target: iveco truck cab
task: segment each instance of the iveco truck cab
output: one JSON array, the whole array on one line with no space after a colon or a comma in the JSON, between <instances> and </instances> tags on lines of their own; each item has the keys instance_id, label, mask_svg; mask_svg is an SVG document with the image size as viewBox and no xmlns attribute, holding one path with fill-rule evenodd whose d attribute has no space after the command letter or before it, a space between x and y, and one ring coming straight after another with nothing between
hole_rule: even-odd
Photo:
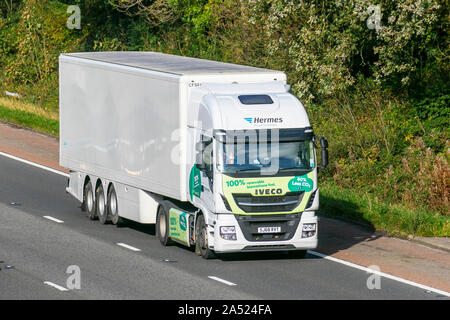
<instances>
[{"instance_id":1,"label":"iveco truck cab","mask_svg":"<svg viewBox=\"0 0 450 320\"><path fill-rule=\"evenodd\" d=\"M307 115L303 106L297 98L287 91L288 87L282 81L268 83L248 84L242 83L221 84L205 83L194 89L192 104L189 120L189 136L194 144L190 149L196 151L191 157L192 164L189 179L189 194L191 203L204 213L206 226L198 251L206 257L214 252L240 252L284 250L297 250L297 255L317 246L318 219L316 215L319 204L317 176L318 164L315 150L317 141ZM321 139L325 154L322 160L326 161L326 141Z\"/></svg>"}]
</instances>

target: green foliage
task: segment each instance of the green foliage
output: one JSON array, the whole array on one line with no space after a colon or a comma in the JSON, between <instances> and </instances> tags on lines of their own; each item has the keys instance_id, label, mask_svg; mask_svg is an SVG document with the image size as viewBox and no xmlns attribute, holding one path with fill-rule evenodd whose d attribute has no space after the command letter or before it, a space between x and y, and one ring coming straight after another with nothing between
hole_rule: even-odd
<instances>
[{"instance_id":1,"label":"green foliage","mask_svg":"<svg viewBox=\"0 0 450 320\"><path fill-rule=\"evenodd\" d=\"M190 31L197 39L201 41L205 34L209 32L211 27L216 23L218 18L214 12L215 4L219 1L211 0L188 0L186 1L175 0L171 1L180 13L181 17L181 21L191 26Z\"/></svg>"},{"instance_id":2,"label":"green foliage","mask_svg":"<svg viewBox=\"0 0 450 320\"><path fill-rule=\"evenodd\" d=\"M375 72L376 79L385 82L389 81L395 86L410 85L411 81L423 77L422 69L428 64L433 62L441 56L439 48L440 47L443 33L447 32L442 19L446 14L444 11L444 1L413 0L393 1L381 1L381 5L383 9L383 13L386 17L383 21L383 26L379 31L377 37L377 44L375 48L375 52L378 56L378 60L374 63L376 67ZM448 69L448 65L444 67Z\"/></svg>"},{"instance_id":3,"label":"green foliage","mask_svg":"<svg viewBox=\"0 0 450 320\"><path fill-rule=\"evenodd\" d=\"M20 12L18 11L13 12L5 18L0 18L0 65L2 68L2 72L1 77L4 77L4 73L3 71L5 67L11 64L14 58L16 53L19 40L18 29L18 23L20 19Z\"/></svg>"},{"instance_id":4,"label":"green foliage","mask_svg":"<svg viewBox=\"0 0 450 320\"><path fill-rule=\"evenodd\" d=\"M367 22L372 15L369 9L374 3L368 0L340 1L305 0L296 1L288 0L246 0L251 19L250 23L262 26L266 37L265 54L275 60L282 61L281 67L291 74L290 80L295 93L306 103L320 103L353 86L359 74L369 77L373 77L378 84L395 90L412 88L417 89L428 84L431 77L443 77L449 70L447 47L441 48L448 31L448 21L444 1L404 0L400 1L382 0L375 3L380 9L382 15L379 29L368 29Z\"/></svg>"},{"instance_id":5,"label":"green foliage","mask_svg":"<svg viewBox=\"0 0 450 320\"><path fill-rule=\"evenodd\" d=\"M423 121L428 121L432 122L431 127L434 127L446 130L450 130L450 95L448 94L439 97L433 98L435 97L426 98L422 100L414 106L416 115Z\"/></svg>"},{"instance_id":6,"label":"green foliage","mask_svg":"<svg viewBox=\"0 0 450 320\"><path fill-rule=\"evenodd\" d=\"M21 3L21 0L2 0L4 1L0 1L0 17L4 17L4 18L9 16L15 12L17 10Z\"/></svg>"},{"instance_id":7,"label":"green foliage","mask_svg":"<svg viewBox=\"0 0 450 320\"><path fill-rule=\"evenodd\" d=\"M425 119L421 120L420 115L410 103L400 100L391 94L380 92L374 84L358 82L354 90L346 92L323 104L309 108L309 113L316 131L328 138L330 145L330 166L322 172L322 180L332 181L336 184L348 189L352 188L392 203L403 203L403 205L412 207L424 205L445 215L449 215L450 180L450 168L448 164L448 125L439 127L436 125L449 120L443 104L438 107L439 115L434 118L427 114ZM437 100L445 103L445 97ZM447 116L441 117L441 113Z\"/></svg>"},{"instance_id":8,"label":"green foliage","mask_svg":"<svg viewBox=\"0 0 450 320\"><path fill-rule=\"evenodd\" d=\"M16 31L16 38L12 40L1 40L6 42L5 53L10 55L10 62L4 67L4 74L11 82L24 84L33 83L44 79L49 76L57 70L57 59L60 53L73 48L75 44L79 41L78 36L66 28L67 15L66 14L66 7L58 2L45 0L25 0L19 17L14 16L18 21L17 25L11 28L8 32Z\"/></svg>"},{"instance_id":9,"label":"green foliage","mask_svg":"<svg viewBox=\"0 0 450 320\"><path fill-rule=\"evenodd\" d=\"M139 17L152 27L158 27L165 26L177 20L178 12L176 12L173 1L163 0L109 0L105 2L110 6L130 17Z\"/></svg>"}]
</instances>

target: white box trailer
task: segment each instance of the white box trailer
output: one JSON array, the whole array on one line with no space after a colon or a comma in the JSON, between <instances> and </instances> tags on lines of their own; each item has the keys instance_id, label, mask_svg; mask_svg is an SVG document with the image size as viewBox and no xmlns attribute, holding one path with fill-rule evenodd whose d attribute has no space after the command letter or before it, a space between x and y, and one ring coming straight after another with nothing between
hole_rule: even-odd
<instances>
[{"instance_id":1,"label":"white box trailer","mask_svg":"<svg viewBox=\"0 0 450 320\"><path fill-rule=\"evenodd\" d=\"M157 223L157 232L162 244L174 241L197 246L197 251L205 257L211 256L214 251L221 252L285 249L303 250L317 246L317 219L314 212L318 206L317 171L312 130L306 113L300 102L288 92L285 73L278 71L151 52L98 52L94 53L69 53L60 55L60 164L71 171L67 191L81 201L90 218L118 223L121 217L143 223ZM263 163L244 170L249 153L244 151L244 166L237 163L238 151L233 155L234 163L225 159L225 151L242 146L240 142L228 143L227 138L256 132L257 140L249 145L259 149L268 145L267 139L259 138L263 131L272 137L281 134L282 152L287 153L289 161L275 172L268 174ZM294 179L302 179L312 186L306 189L292 187ZM301 238L303 224L314 227L311 237ZM305 159L298 160L295 152L305 154ZM287 148L289 141L296 141L291 148ZM294 234L300 233L300 239L293 240ZM259 175L248 171L259 169ZM257 159L247 165L256 165ZM295 229L286 227L292 223ZM261 197L253 193L260 191ZM310 210L305 213L308 203Z\"/></svg>"}]
</instances>

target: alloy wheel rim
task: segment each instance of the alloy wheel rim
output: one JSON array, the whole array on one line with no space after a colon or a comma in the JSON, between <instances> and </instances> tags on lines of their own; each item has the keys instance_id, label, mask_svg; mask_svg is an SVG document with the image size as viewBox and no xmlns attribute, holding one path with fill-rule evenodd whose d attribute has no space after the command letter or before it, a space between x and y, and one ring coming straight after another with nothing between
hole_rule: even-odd
<instances>
[{"instance_id":1,"label":"alloy wheel rim","mask_svg":"<svg viewBox=\"0 0 450 320\"><path fill-rule=\"evenodd\" d=\"M99 214L102 216L104 216L105 210L104 200L104 196L103 193L100 193L98 201L99 205L98 210L99 208Z\"/></svg>"},{"instance_id":2,"label":"alloy wheel rim","mask_svg":"<svg viewBox=\"0 0 450 320\"><path fill-rule=\"evenodd\" d=\"M163 215L161 215L159 222L159 226L160 232L162 236L165 236L166 232L166 223L165 219Z\"/></svg>"},{"instance_id":3,"label":"alloy wheel rim","mask_svg":"<svg viewBox=\"0 0 450 320\"><path fill-rule=\"evenodd\" d=\"M112 216L115 216L117 211L117 202L114 192L111 196L110 205L110 211Z\"/></svg>"},{"instance_id":4,"label":"alloy wheel rim","mask_svg":"<svg viewBox=\"0 0 450 320\"><path fill-rule=\"evenodd\" d=\"M90 213L93 209L93 195L91 190L89 190L87 194L87 204L88 210Z\"/></svg>"}]
</instances>

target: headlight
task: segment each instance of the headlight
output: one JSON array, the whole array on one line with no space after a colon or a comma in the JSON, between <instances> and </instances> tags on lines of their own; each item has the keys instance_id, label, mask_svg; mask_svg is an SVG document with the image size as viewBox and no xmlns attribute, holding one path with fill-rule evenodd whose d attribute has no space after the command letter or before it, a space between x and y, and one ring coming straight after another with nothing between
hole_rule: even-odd
<instances>
[{"instance_id":1,"label":"headlight","mask_svg":"<svg viewBox=\"0 0 450 320\"><path fill-rule=\"evenodd\" d=\"M221 226L220 229L220 233L223 234L231 234L236 233L235 228L235 226Z\"/></svg>"},{"instance_id":2,"label":"headlight","mask_svg":"<svg viewBox=\"0 0 450 320\"><path fill-rule=\"evenodd\" d=\"M221 226L220 229L220 235L223 239L228 240L236 240L236 230L235 226Z\"/></svg>"},{"instance_id":3,"label":"headlight","mask_svg":"<svg viewBox=\"0 0 450 320\"><path fill-rule=\"evenodd\" d=\"M316 233L316 225L317 224L313 223L302 224L302 238L304 238L313 237Z\"/></svg>"},{"instance_id":4,"label":"headlight","mask_svg":"<svg viewBox=\"0 0 450 320\"><path fill-rule=\"evenodd\" d=\"M303 224L302 229L302 231L315 231L316 229L316 224L314 223L306 223L308 224Z\"/></svg>"}]
</instances>

